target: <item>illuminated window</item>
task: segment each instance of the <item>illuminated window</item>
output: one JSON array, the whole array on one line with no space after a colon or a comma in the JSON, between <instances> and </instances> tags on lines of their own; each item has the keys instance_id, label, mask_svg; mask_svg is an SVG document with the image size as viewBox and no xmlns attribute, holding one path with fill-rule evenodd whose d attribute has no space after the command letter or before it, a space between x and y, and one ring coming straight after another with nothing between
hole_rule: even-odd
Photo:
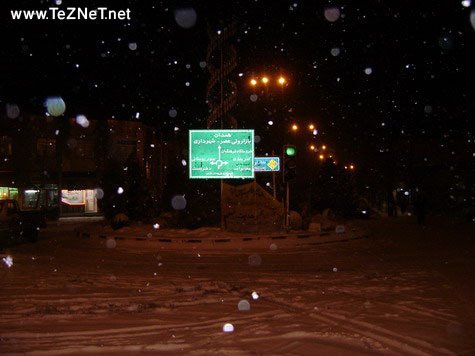
<instances>
[{"instance_id":1,"label":"illuminated window","mask_svg":"<svg viewBox=\"0 0 475 356\"><path fill-rule=\"evenodd\" d=\"M25 208L38 208L44 205L44 197L38 189L28 189L24 191L23 192L23 196L22 207Z\"/></svg>"},{"instance_id":2,"label":"illuminated window","mask_svg":"<svg viewBox=\"0 0 475 356\"><path fill-rule=\"evenodd\" d=\"M9 187L0 187L0 199L12 199L17 200L18 198L18 190L17 188Z\"/></svg>"}]
</instances>

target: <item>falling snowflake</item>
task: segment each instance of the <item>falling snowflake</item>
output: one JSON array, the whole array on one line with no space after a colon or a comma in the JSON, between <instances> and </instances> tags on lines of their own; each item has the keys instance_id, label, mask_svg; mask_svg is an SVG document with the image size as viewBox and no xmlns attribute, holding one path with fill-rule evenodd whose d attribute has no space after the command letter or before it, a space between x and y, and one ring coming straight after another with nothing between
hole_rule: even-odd
<instances>
[{"instance_id":1,"label":"falling snowflake","mask_svg":"<svg viewBox=\"0 0 475 356\"><path fill-rule=\"evenodd\" d=\"M234 331L234 327L231 323L227 323L223 325L223 332L228 333L230 333Z\"/></svg>"},{"instance_id":2,"label":"falling snowflake","mask_svg":"<svg viewBox=\"0 0 475 356\"><path fill-rule=\"evenodd\" d=\"M116 240L113 238L109 238L111 239L107 239L106 243L106 247L110 249L112 249L116 247L117 245Z\"/></svg>"},{"instance_id":3,"label":"falling snowflake","mask_svg":"<svg viewBox=\"0 0 475 356\"><path fill-rule=\"evenodd\" d=\"M261 256L257 254L253 254L248 257L248 264L251 266L257 266L261 265L262 261Z\"/></svg>"},{"instance_id":4,"label":"falling snowflake","mask_svg":"<svg viewBox=\"0 0 475 356\"><path fill-rule=\"evenodd\" d=\"M7 256L3 258L2 259L2 260L8 268L12 267L13 265L13 258L11 256Z\"/></svg>"},{"instance_id":5,"label":"falling snowflake","mask_svg":"<svg viewBox=\"0 0 475 356\"><path fill-rule=\"evenodd\" d=\"M190 8L183 8L175 10L174 15L175 20L177 24L181 27L185 29L189 29L193 27L196 23L197 19L197 14L195 10L193 8L189 7Z\"/></svg>"},{"instance_id":6,"label":"falling snowflake","mask_svg":"<svg viewBox=\"0 0 475 356\"><path fill-rule=\"evenodd\" d=\"M95 195L97 199L102 199L104 196L104 191L100 188L95 188Z\"/></svg>"},{"instance_id":7,"label":"falling snowflake","mask_svg":"<svg viewBox=\"0 0 475 356\"><path fill-rule=\"evenodd\" d=\"M61 97L48 97L45 102L45 106L49 115L54 116L59 116L63 115L66 109L66 105L64 101Z\"/></svg>"},{"instance_id":8,"label":"falling snowflake","mask_svg":"<svg viewBox=\"0 0 475 356\"><path fill-rule=\"evenodd\" d=\"M88 119L87 119L85 115L77 115L76 119L76 123L84 128L90 127L89 126L90 124Z\"/></svg>"},{"instance_id":9,"label":"falling snowflake","mask_svg":"<svg viewBox=\"0 0 475 356\"><path fill-rule=\"evenodd\" d=\"M7 116L9 119L13 119L17 118L20 114L20 110L17 104L6 104L6 108Z\"/></svg>"},{"instance_id":10,"label":"falling snowflake","mask_svg":"<svg viewBox=\"0 0 475 356\"><path fill-rule=\"evenodd\" d=\"M175 109L170 109L168 114L170 114L168 115L172 118L175 118L177 115L177 110Z\"/></svg>"},{"instance_id":11,"label":"falling snowflake","mask_svg":"<svg viewBox=\"0 0 475 356\"><path fill-rule=\"evenodd\" d=\"M241 311L249 311L250 309L250 303L246 300L240 300L238 304L238 310Z\"/></svg>"},{"instance_id":12,"label":"falling snowflake","mask_svg":"<svg viewBox=\"0 0 475 356\"><path fill-rule=\"evenodd\" d=\"M324 16L326 20L330 22L334 22L338 20L340 17L340 12L339 8L335 7L329 7L324 10Z\"/></svg>"},{"instance_id":13,"label":"falling snowflake","mask_svg":"<svg viewBox=\"0 0 475 356\"><path fill-rule=\"evenodd\" d=\"M173 209L178 210L182 210L186 208L187 202L184 196L185 195L176 195L172 198L171 203Z\"/></svg>"},{"instance_id":14,"label":"falling snowflake","mask_svg":"<svg viewBox=\"0 0 475 356\"><path fill-rule=\"evenodd\" d=\"M340 49L338 48L332 48L331 51L332 56L336 56L335 57L339 55L340 53Z\"/></svg>"}]
</instances>

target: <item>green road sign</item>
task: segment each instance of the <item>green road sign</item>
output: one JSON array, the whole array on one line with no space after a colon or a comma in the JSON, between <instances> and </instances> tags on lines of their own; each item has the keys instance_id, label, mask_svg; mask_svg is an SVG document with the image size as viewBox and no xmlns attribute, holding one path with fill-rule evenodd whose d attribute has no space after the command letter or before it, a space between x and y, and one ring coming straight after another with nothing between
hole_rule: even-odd
<instances>
[{"instance_id":1,"label":"green road sign","mask_svg":"<svg viewBox=\"0 0 475 356\"><path fill-rule=\"evenodd\" d=\"M254 178L254 130L189 130L189 170L190 178L218 179L223 178Z\"/></svg>"}]
</instances>

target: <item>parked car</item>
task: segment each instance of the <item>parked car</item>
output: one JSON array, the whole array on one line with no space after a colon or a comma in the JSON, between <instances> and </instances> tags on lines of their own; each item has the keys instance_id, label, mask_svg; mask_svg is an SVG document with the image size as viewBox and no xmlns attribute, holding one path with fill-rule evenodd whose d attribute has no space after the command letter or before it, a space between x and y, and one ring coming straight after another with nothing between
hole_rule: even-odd
<instances>
[{"instance_id":1,"label":"parked car","mask_svg":"<svg viewBox=\"0 0 475 356\"><path fill-rule=\"evenodd\" d=\"M45 225L45 216L41 211L35 210L23 211L20 209L16 200L9 199L0 200L0 246L3 247L19 242L35 242L38 238L40 227Z\"/></svg>"}]
</instances>

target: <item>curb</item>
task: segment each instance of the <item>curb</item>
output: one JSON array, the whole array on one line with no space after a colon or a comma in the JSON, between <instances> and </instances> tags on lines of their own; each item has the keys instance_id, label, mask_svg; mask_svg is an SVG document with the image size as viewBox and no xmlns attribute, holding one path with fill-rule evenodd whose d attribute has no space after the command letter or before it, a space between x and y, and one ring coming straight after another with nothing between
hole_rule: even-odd
<instances>
[{"instance_id":1,"label":"curb","mask_svg":"<svg viewBox=\"0 0 475 356\"><path fill-rule=\"evenodd\" d=\"M353 230L343 233L331 233L327 231L318 233L300 233L283 235L265 236L230 237L214 238L184 237L165 237L129 236L111 234L83 232L78 230L76 233L78 238L89 239L96 238L104 240L111 239L130 242L133 241L142 241L167 246L178 244L184 246L208 245L219 246L225 246L231 243L237 243L251 246L253 242L276 241L300 241L306 245L315 245L339 242L344 242L369 237L368 232L361 230ZM295 246L301 246L304 244L299 244Z\"/></svg>"}]
</instances>

